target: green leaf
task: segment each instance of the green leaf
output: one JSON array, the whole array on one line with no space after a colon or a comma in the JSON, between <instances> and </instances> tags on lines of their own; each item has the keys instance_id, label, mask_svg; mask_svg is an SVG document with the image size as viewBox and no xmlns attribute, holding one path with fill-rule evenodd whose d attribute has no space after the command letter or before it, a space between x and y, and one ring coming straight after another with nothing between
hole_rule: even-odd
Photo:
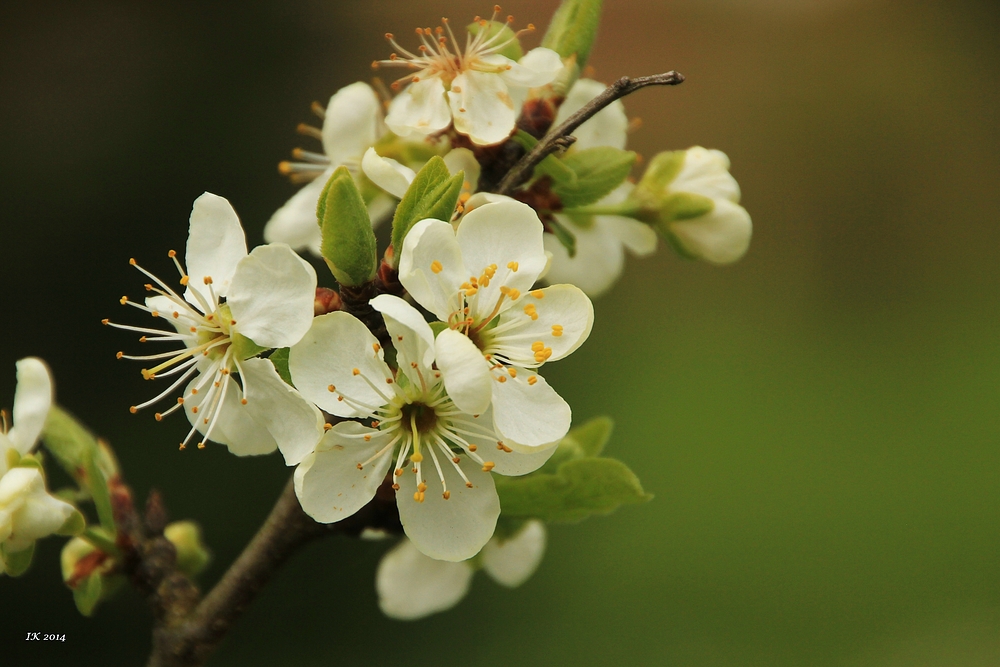
<instances>
[{"instance_id":1,"label":"green leaf","mask_svg":"<svg viewBox=\"0 0 1000 667\"><path fill-rule=\"evenodd\" d=\"M555 13L541 44L544 47L552 49L565 59L575 55L578 67L582 69L586 63L596 37L601 11L602 0L564 0Z\"/></svg>"},{"instance_id":2,"label":"green leaf","mask_svg":"<svg viewBox=\"0 0 1000 667\"><path fill-rule=\"evenodd\" d=\"M12 577L17 577L25 573L30 566L35 546L33 541L30 546L23 550L11 552L7 551L1 543L0 546L0 557L2 557L6 574Z\"/></svg>"},{"instance_id":3,"label":"green leaf","mask_svg":"<svg viewBox=\"0 0 1000 667\"><path fill-rule=\"evenodd\" d=\"M102 592L102 577L100 573L95 571L82 582L73 591L74 602L82 615L87 617L91 616L98 602L100 601Z\"/></svg>"},{"instance_id":4,"label":"green leaf","mask_svg":"<svg viewBox=\"0 0 1000 667\"><path fill-rule=\"evenodd\" d=\"M495 482L501 502L501 512L509 517L536 518L549 523L574 523L596 514L608 514L624 504L636 504L648 501L652 496L644 492L638 478L624 463L611 458L582 458L563 462L554 474L537 473L523 477L496 477Z\"/></svg>"},{"instance_id":5,"label":"green leaf","mask_svg":"<svg viewBox=\"0 0 1000 667\"><path fill-rule=\"evenodd\" d=\"M557 187L572 188L576 186L578 179L577 174L564 161L559 159L553 155L548 155L534 168L534 176L539 177L547 176L552 180L554 191Z\"/></svg>"},{"instance_id":6,"label":"green leaf","mask_svg":"<svg viewBox=\"0 0 1000 667\"><path fill-rule=\"evenodd\" d=\"M605 146L570 152L561 162L576 176L574 183L556 181L553 186L553 191L559 196L564 208L573 208L583 206L598 201L623 183L628 176L637 157L636 153Z\"/></svg>"},{"instance_id":7,"label":"green leaf","mask_svg":"<svg viewBox=\"0 0 1000 667\"><path fill-rule=\"evenodd\" d=\"M443 331L448 329L449 327L448 323L437 321L428 323L431 329L435 338Z\"/></svg>"},{"instance_id":8,"label":"green leaf","mask_svg":"<svg viewBox=\"0 0 1000 667\"><path fill-rule=\"evenodd\" d=\"M613 430L614 423L610 417L602 416L592 419L570 430L568 434L560 441L555 452L550 458L537 472L556 474L560 465L566 461L589 457L596 457L602 452Z\"/></svg>"},{"instance_id":9,"label":"green leaf","mask_svg":"<svg viewBox=\"0 0 1000 667\"><path fill-rule=\"evenodd\" d=\"M499 44L508 42L505 47L496 52L514 61L519 61L524 55L523 50L513 30L507 24L494 21L487 22L487 34L485 39L489 40L499 36L494 43ZM478 35L483 28L482 24L474 22L468 25L467 29L474 37ZM464 45L454 45L455 48L464 48Z\"/></svg>"},{"instance_id":10,"label":"green leaf","mask_svg":"<svg viewBox=\"0 0 1000 667\"><path fill-rule=\"evenodd\" d=\"M393 220L392 245L395 251L393 262L397 266L406 234L415 223L428 218L450 221L459 197L464 180L464 174L460 172L452 177L441 157L435 156L430 159L416 175L396 209Z\"/></svg>"},{"instance_id":11,"label":"green leaf","mask_svg":"<svg viewBox=\"0 0 1000 667\"><path fill-rule=\"evenodd\" d=\"M276 349L268 358L274 366L279 375L287 384L292 385L292 381L289 368L289 357L290 347Z\"/></svg>"},{"instance_id":12,"label":"green leaf","mask_svg":"<svg viewBox=\"0 0 1000 667\"><path fill-rule=\"evenodd\" d=\"M99 519L100 525L112 535L116 535L116 528L107 481L99 467L95 463L95 457L90 457L85 466L88 482L88 489L91 493Z\"/></svg>"},{"instance_id":13,"label":"green leaf","mask_svg":"<svg viewBox=\"0 0 1000 667\"><path fill-rule=\"evenodd\" d=\"M340 284L350 286L361 285L374 279L378 265L376 240L365 203L348 169L342 165L331 176L320 197L317 208L317 213L322 233L321 253L334 276Z\"/></svg>"},{"instance_id":14,"label":"green leaf","mask_svg":"<svg viewBox=\"0 0 1000 667\"><path fill-rule=\"evenodd\" d=\"M557 220L553 218L547 221L547 228L566 249L570 258L575 257L576 249L576 240L574 235L563 225Z\"/></svg>"},{"instance_id":15,"label":"green leaf","mask_svg":"<svg viewBox=\"0 0 1000 667\"><path fill-rule=\"evenodd\" d=\"M106 530L99 526L88 527L81 535L81 538L94 547L105 553L115 557L120 556L120 552L115 541L114 534Z\"/></svg>"}]
</instances>

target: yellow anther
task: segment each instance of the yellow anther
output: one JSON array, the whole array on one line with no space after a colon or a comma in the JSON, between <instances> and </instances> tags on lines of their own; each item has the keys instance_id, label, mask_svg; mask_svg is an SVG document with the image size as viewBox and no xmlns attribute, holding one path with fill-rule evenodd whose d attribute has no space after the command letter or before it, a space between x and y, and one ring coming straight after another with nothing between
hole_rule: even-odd
<instances>
[{"instance_id":1,"label":"yellow anther","mask_svg":"<svg viewBox=\"0 0 1000 667\"><path fill-rule=\"evenodd\" d=\"M476 294L478 290L476 287L471 287L467 289L466 289L464 293L466 297L470 297Z\"/></svg>"},{"instance_id":2,"label":"yellow anther","mask_svg":"<svg viewBox=\"0 0 1000 667\"><path fill-rule=\"evenodd\" d=\"M202 279L205 285L209 285L213 284L213 280L212 280L211 276L206 276Z\"/></svg>"},{"instance_id":3,"label":"yellow anther","mask_svg":"<svg viewBox=\"0 0 1000 667\"><path fill-rule=\"evenodd\" d=\"M563 335L563 327L560 325L552 325L552 335L555 337L559 337Z\"/></svg>"},{"instance_id":4,"label":"yellow anther","mask_svg":"<svg viewBox=\"0 0 1000 667\"><path fill-rule=\"evenodd\" d=\"M495 467L495 463L491 461L486 461L483 466L482 470L484 471L482 472L489 472Z\"/></svg>"},{"instance_id":5,"label":"yellow anther","mask_svg":"<svg viewBox=\"0 0 1000 667\"><path fill-rule=\"evenodd\" d=\"M434 260L431 264L431 268L432 272L436 274L441 272L443 270L443 266L440 261Z\"/></svg>"},{"instance_id":6,"label":"yellow anther","mask_svg":"<svg viewBox=\"0 0 1000 667\"><path fill-rule=\"evenodd\" d=\"M457 463L456 464L460 463L461 460L460 457L456 456L452 458L453 463Z\"/></svg>"},{"instance_id":7,"label":"yellow anther","mask_svg":"<svg viewBox=\"0 0 1000 667\"><path fill-rule=\"evenodd\" d=\"M332 429L333 427L333 425L327 422L323 424L324 431L328 431Z\"/></svg>"},{"instance_id":8,"label":"yellow anther","mask_svg":"<svg viewBox=\"0 0 1000 667\"><path fill-rule=\"evenodd\" d=\"M531 344L531 350L536 353L542 351L545 347L543 341L537 341Z\"/></svg>"},{"instance_id":9,"label":"yellow anther","mask_svg":"<svg viewBox=\"0 0 1000 667\"><path fill-rule=\"evenodd\" d=\"M370 434L366 434L363 438L366 442L369 442L370 441L372 436Z\"/></svg>"},{"instance_id":10,"label":"yellow anther","mask_svg":"<svg viewBox=\"0 0 1000 667\"><path fill-rule=\"evenodd\" d=\"M466 482L465 484L467 488L473 488L473 484L470 482Z\"/></svg>"},{"instance_id":11,"label":"yellow anther","mask_svg":"<svg viewBox=\"0 0 1000 667\"><path fill-rule=\"evenodd\" d=\"M243 405L247 405L248 404L248 400L246 398L242 398L241 400L241 404Z\"/></svg>"},{"instance_id":12,"label":"yellow anther","mask_svg":"<svg viewBox=\"0 0 1000 667\"><path fill-rule=\"evenodd\" d=\"M422 493L426 491L427 487L426 483L422 482L418 485L417 490Z\"/></svg>"},{"instance_id":13,"label":"yellow anther","mask_svg":"<svg viewBox=\"0 0 1000 667\"><path fill-rule=\"evenodd\" d=\"M507 369L507 370L509 374L512 378L516 378L517 374L517 372L515 368L511 367Z\"/></svg>"},{"instance_id":14,"label":"yellow anther","mask_svg":"<svg viewBox=\"0 0 1000 667\"><path fill-rule=\"evenodd\" d=\"M417 502L422 503L424 500L425 494L421 492L415 492L414 495L414 500Z\"/></svg>"},{"instance_id":15,"label":"yellow anther","mask_svg":"<svg viewBox=\"0 0 1000 667\"><path fill-rule=\"evenodd\" d=\"M469 446L469 450L470 452L474 452L478 449L477 445L473 444L470 444Z\"/></svg>"},{"instance_id":16,"label":"yellow anther","mask_svg":"<svg viewBox=\"0 0 1000 667\"><path fill-rule=\"evenodd\" d=\"M514 261L507 263L507 268L511 270L512 272L516 272L518 270L519 266L518 262Z\"/></svg>"},{"instance_id":17,"label":"yellow anther","mask_svg":"<svg viewBox=\"0 0 1000 667\"><path fill-rule=\"evenodd\" d=\"M198 412L198 408L199 407L195 406L191 408L191 412L194 414L197 414Z\"/></svg>"},{"instance_id":18,"label":"yellow anther","mask_svg":"<svg viewBox=\"0 0 1000 667\"><path fill-rule=\"evenodd\" d=\"M507 377L503 375L497 377L497 381L501 383L503 383L507 381Z\"/></svg>"},{"instance_id":19,"label":"yellow anther","mask_svg":"<svg viewBox=\"0 0 1000 667\"><path fill-rule=\"evenodd\" d=\"M139 411L138 410L136 406L132 406L129 408L129 412L133 414L135 414Z\"/></svg>"},{"instance_id":20,"label":"yellow anther","mask_svg":"<svg viewBox=\"0 0 1000 667\"><path fill-rule=\"evenodd\" d=\"M443 499L446 500L450 499L451 493L450 495L450 491L444 491L442 495Z\"/></svg>"},{"instance_id":21,"label":"yellow anther","mask_svg":"<svg viewBox=\"0 0 1000 667\"><path fill-rule=\"evenodd\" d=\"M154 419L159 422L160 421L162 421L163 417L164 416L160 413L158 412L154 414Z\"/></svg>"},{"instance_id":22,"label":"yellow anther","mask_svg":"<svg viewBox=\"0 0 1000 667\"><path fill-rule=\"evenodd\" d=\"M178 397L177 399L177 403L179 404L183 404L184 402L184 398L182 397Z\"/></svg>"},{"instance_id":23,"label":"yellow anther","mask_svg":"<svg viewBox=\"0 0 1000 667\"><path fill-rule=\"evenodd\" d=\"M352 374L355 376L357 376L360 374L360 370L357 368L353 368L352 370Z\"/></svg>"},{"instance_id":24,"label":"yellow anther","mask_svg":"<svg viewBox=\"0 0 1000 667\"><path fill-rule=\"evenodd\" d=\"M391 378L386 378L385 380L387 384L391 384L393 383L393 379Z\"/></svg>"},{"instance_id":25,"label":"yellow anther","mask_svg":"<svg viewBox=\"0 0 1000 667\"><path fill-rule=\"evenodd\" d=\"M400 489L400 485L395 483L391 485L391 487L394 491L398 491Z\"/></svg>"},{"instance_id":26,"label":"yellow anther","mask_svg":"<svg viewBox=\"0 0 1000 667\"><path fill-rule=\"evenodd\" d=\"M359 470L363 470L363 467L361 463L357 463L356 466L357 469Z\"/></svg>"},{"instance_id":27,"label":"yellow anther","mask_svg":"<svg viewBox=\"0 0 1000 667\"><path fill-rule=\"evenodd\" d=\"M415 463L419 463L423 461L423 455L418 452L417 452L410 456L411 461Z\"/></svg>"},{"instance_id":28,"label":"yellow anther","mask_svg":"<svg viewBox=\"0 0 1000 667\"><path fill-rule=\"evenodd\" d=\"M120 351L116 353L116 359L120 359L124 356L122 351Z\"/></svg>"},{"instance_id":29,"label":"yellow anther","mask_svg":"<svg viewBox=\"0 0 1000 667\"><path fill-rule=\"evenodd\" d=\"M403 470L398 468L394 471L394 475L397 477L401 476L403 474Z\"/></svg>"},{"instance_id":30,"label":"yellow anther","mask_svg":"<svg viewBox=\"0 0 1000 667\"><path fill-rule=\"evenodd\" d=\"M179 446L179 450L182 451L186 449L186 445L184 443L180 443Z\"/></svg>"},{"instance_id":31,"label":"yellow anther","mask_svg":"<svg viewBox=\"0 0 1000 667\"><path fill-rule=\"evenodd\" d=\"M335 392L336 388L335 385L331 384L327 386L327 388L330 393Z\"/></svg>"},{"instance_id":32,"label":"yellow anther","mask_svg":"<svg viewBox=\"0 0 1000 667\"><path fill-rule=\"evenodd\" d=\"M199 442L197 446L199 450L200 449L205 449L205 442Z\"/></svg>"},{"instance_id":33,"label":"yellow anther","mask_svg":"<svg viewBox=\"0 0 1000 667\"><path fill-rule=\"evenodd\" d=\"M127 296L122 296L120 299L120 303L121 305L125 305L128 303L128 299Z\"/></svg>"},{"instance_id":34,"label":"yellow anther","mask_svg":"<svg viewBox=\"0 0 1000 667\"><path fill-rule=\"evenodd\" d=\"M129 264L135 266L137 263L135 259L134 258L130 258L129 260Z\"/></svg>"},{"instance_id":35,"label":"yellow anther","mask_svg":"<svg viewBox=\"0 0 1000 667\"><path fill-rule=\"evenodd\" d=\"M181 277L179 281L182 286L187 286L189 282L190 278L186 275L185 275Z\"/></svg>"},{"instance_id":36,"label":"yellow anther","mask_svg":"<svg viewBox=\"0 0 1000 667\"><path fill-rule=\"evenodd\" d=\"M376 354L381 350L381 347L379 343L373 343L372 345L373 349Z\"/></svg>"},{"instance_id":37,"label":"yellow anther","mask_svg":"<svg viewBox=\"0 0 1000 667\"><path fill-rule=\"evenodd\" d=\"M543 290L541 289L536 289L538 290L533 290L530 294L537 299L540 299L544 298L545 294Z\"/></svg>"}]
</instances>

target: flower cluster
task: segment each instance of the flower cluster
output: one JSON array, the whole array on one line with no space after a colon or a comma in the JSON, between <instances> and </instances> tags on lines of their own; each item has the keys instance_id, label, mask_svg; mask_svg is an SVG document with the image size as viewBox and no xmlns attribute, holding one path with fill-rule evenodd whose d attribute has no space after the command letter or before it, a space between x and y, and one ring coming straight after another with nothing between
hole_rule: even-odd
<instances>
[{"instance_id":1,"label":"flower cluster","mask_svg":"<svg viewBox=\"0 0 1000 667\"><path fill-rule=\"evenodd\" d=\"M594 464L600 444L566 444L573 410L540 373L544 365L567 357L586 341L595 322L591 297L609 291L622 272L627 250L640 257L654 252L661 236L683 256L724 264L746 253L752 228L724 153L700 148L657 154L636 184L631 177L639 156L624 149L630 124L621 101L596 105L606 86L580 76L596 25L552 27L541 46L524 53L519 40L535 28L513 31L513 17L499 23L497 6L491 19L474 18L461 39L446 18L438 29L417 28L417 49L409 50L388 33L394 52L374 67L406 69L390 87L357 82L337 91L326 106L313 105L323 127L300 126L300 132L321 141L322 152L297 149L279 170L304 186L266 222L265 244L248 252L244 231L228 200L206 193L194 202L184 263L169 251L178 276L173 286L131 260L148 281L144 301L122 297L120 302L167 322L166 329L104 321L107 325L141 334L140 344L166 344L168 351L117 357L143 362L145 380L170 378L161 393L130 408L133 413L167 400L157 419L183 411L191 426L179 447L215 441L239 456L280 452L294 471L294 488L303 511L322 524L344 521L378 498L393 498L406 539L386 555L376 585L384 612L399 618L415 618L450 607L464 595L476 568L507 586L519 585L536 569L545 547L545 526L537 517L577 518L588 512L647 499L633 473L618 462ZM497 488L517 488L493 475L553 480L564 491L570 464L592 471L575 491L589 507L521 508L496 536L501 504ZM529 165L525 155L570 117L585 113L587 120L559 144L563 149ZM301 249L322 257L340 285L339 299L330 298ZM379 259L373 227L392 214L392 242ZM555 21L585 20L587 13L560 12ZM601 474L616 478L615 492L601 488Z\"/></svg>"}]
</instances>

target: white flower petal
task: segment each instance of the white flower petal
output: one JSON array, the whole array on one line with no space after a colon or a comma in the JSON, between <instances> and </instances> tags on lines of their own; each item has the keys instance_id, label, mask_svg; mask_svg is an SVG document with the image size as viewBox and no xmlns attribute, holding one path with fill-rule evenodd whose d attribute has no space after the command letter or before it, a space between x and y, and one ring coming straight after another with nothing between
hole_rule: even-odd
<instances>
[{"instance_id":1,"label":"white flower petal","mask_svg":"<svg viewBox=\"0 0 1000 667\"><path fill-rule=\"evenodd\" d=\"M186 269L191 279L184 297L191 303L197 303L191 291L198 291L206 300L210 300L210 290L204 283L205 277L212 277L212 290L218 296L226 296L238 262L248 254L245 236L238 217L228 200L207 192L195 200L190 218L189 233L186 249Z\"/></svg>"},{"instance_id":2,"label":"white flower petal","mask_svg":"<svg viewBox=\"0 0 1000 667\"><path fill-rule=\"evenodd\" d=\"M478 414L484 412L490 404L492 379L489 370L489 364L484 358L482 352L469 337L455 330L447 329L440 332L434 342L435 357L443 378L446 390L454 403L461 411L472 414Z\"/></svg>"},{"instance_id":3,"label":"white flower petal","mask_svg":"<svg viewBox=\"0 0 1000 667\"><path fill-rule=\"evenodd\" d=\"M373 148L369 148L364 154L361 164L364 174L376 185L395 197L401 199L404 195L415 176L415 171L393 159L379 156Z\"/></svg>"},{"instance_id":4,"label":"white flower petal","mask_svg":"<svg viewBox=\"0 0 1000 667\"><path fill-rule=\"evenodd\" d=\"M556 215L557 219L561 222L575 235L576 253L572 258L563 244L552 234L544 234L544 246L552 255L552 263L544 279L550 283L569 283L577 286L592 297L599 296L608 290L616 281L622 272L624 264L624 251L621 243L606 226L595 223L588 228L582 228L575 225L566 216Z\"/></svg>"},{"instance_id":5,"label":"white flower petal","mask_svg":"<svg viewBox=\"0 0 1000 667\"><path fill-rule=\"evenodd\" d=\"M511 441L503 440L504 444L509 446L513 451L499 450L496 446L499 440L496 436L490 437L483 435L471 435L468 431L460 434L470 445L476 445L481 455L486 459L494 463L492 473L508 476L519 476L532 472L542 466L556 452L556 446L542 447L527 447ZM476 420L482 424L482 429L493 423L492 406Z\"/></svg>"},{"instance_id":6,"label":"white flower petal","mask_svg":"<svg viewBox=\"0 0 1000 667\"><path fill-rule=\"evenodd\" d=\"M371 86L363 82L356 82L340 89L331 97L327 107L322 130L322 139L324 151L334 167L356 159L377 141L382 132L382 109L380 100Z\"/></svg>"},{"instance_id":7,"label":"white flower petal","mask_svg":"<svg viewBox=\"0 0 1000 667\"><path fill-rule=\"evenodd\" d=\"M384 405L388 402L367 383L365 377L382 385L391 374L384 361L381 348L375 353L375 346L378 342L363 323L350 314L339 311L314 318L312 326L300 342L292 347L289 354L289 369L295 387L308 399L327 412L344 417L359 417L368 415L369 410L355 406L359 404L376 408ZM351 401L337 399L340 394L347 396ZM352 371L355 367L360 371L356 376ZM335 387L336 393L329 390L331 386Z\"/></svg>"},{"instance_id":8,"label":"white flower petal","mask_svg":"<svg viewBox=\"0 0 1000 667\"><path fill-rule=\"evenodd\" d=\"M493 382L493 407L495 428L503 437L526 446L546 446L559 440L568 432L571 422L571 408L547 383L541 375L534 375L523 370L503 383ZM528 377L536 377L534 384L528 384Z\"/></svg>"},{"instance_id":9,"label":"white flower petal","mask_svg":"<svg viewBox=\"0 0 1000 667\"><path fill-rule=\"evenodd\" d=\"M514 102L510 96L506 84L501 76L488 72L466 71L455 78L448 96L455 127L458 132L469 136L473 143L480 145L492 145L505 140L514 130L516 115Z\"/></svg>"},{"instance_id":10,"label":"white flower petal","mask_svg":"<svg viewBox=\"0 0 1000 667\"><path fill-rule=\"evenodd\" d=\"M406 137L413 133L426 135L445 129L452 120L444 85L439 76L433 76L408 85L391 103L385 122L392 131L401 137Z\"/></svg>"},{"instance_id":11,"label":"white flower petal","mask_svg":"<svg viewBox=\"0 0 1000 667\"><path fill-rule=\"evenodd\" d=\"M313 453L307 455L295 471L294 480L296 493L303 510L319 523L332 523L349 517L367 504L383 481L391 463L392 449L388 449L384 454L359 470L358 465L366 462L388 444L390 435L354 422L340 422L326 434ZM372 437L367 443L363 438L366 434Z\"/></svg>"},{"instance_id":12,"label":"white flower petal","mask_svg":"<svg viewBox=\"0 0 1000 667\"><path fill-rule=\"evenodd\" d=\"M621 100L616 100L593 116L571 134L577 138L575 147L582 150L595 147L608 146L620 149L625 149L627 137L628 120ZM563 103L559 107L553 126L556 127L606 89L605 84L589 79L579 79L572 87Z\"/></svg>"},{"instance_id":13,"label":"white flower petal","mask_svg":"<svg viewBox=\"0 0 1000 667\"><path fill-rule=\"evenodd\" d=\"M717 264L727 264L740 259L748 249L752 233L752 223L749 215L744 208L725 199L716 199L714 209L706 214L693 219L671 222L668 229L686 252L706 261Z\"/></svg>"},{"instance_id":14,"label":"white flower petal","mask_svg":"<svg viewBox=\"0 0 1000 667\"><path fill-rule=\"evenodd\" d=\"M553 351L547 361L555 361L572 353L587 339L593 326L594 314L592 302L580 288L567 284L558 284L525 294L519 303L519 307L509 309L501 313L497 329L504 331L492 337L486 332L485 350L490 351L492 344L503 346L507 357L516 364L533 365L535 352L531 348L537 341ZM510 347L520 352L507 352Z\"/></svg>"},{"instance_id":15,"label":"white flower petal","mask_svg":"<svg viewBox=\"0 0 1000 667\"><path fill-rule=\"evenodd\" d=\"M443 464L442 469L451 495L448 501L444 499L437 479L427 476L436 474L428 456L423 464L424 478L428 485L424 502L417 502L414 498L416 487L415 475L408 470L397 480L401 487L396 496L401 521L407 536L421 552L434 559L454 562L468 559L477 554L493 534L500 511L499 501L491 474L483 471L471 458L465 456L459 464L474 487L469 489L451 465Z\"/></svg>"},{"instance_id":16,"label":"white flower petal","mask_svg":"<svg viewBox=\"0 0 1000 667\"><path fill-rule=\"evenodd\" d=\"M474 571L468 562L451 562L435 560L423 554L408 539L403 538L399 544L385 554L379 564L376 575L376 586L380 609L389 617L401 620L414 620L452 608L467 594Z\"/></svg>"},{"instance_id":17,"label":"white flower petal","mask_svg":"<svg viewBox=\"0 0 1000 667\"><path fill-rule=\"evenodd\" d=\"M559 54L548 48L540 47L531 50L516 63L509 61L510 68L500 72L500 75L508 85L529 88L542 86L552 82L563 68L563 63Z\"/></svg>"},{"instance_id":18,"label":"white flower petal","mask_svg":"<svg viewBox=\"0 0 1000 667\"><path fill-rule=\"evenodd\" d=\"M218 406L218 419L210 435L210 440L222 445L226 445L231 453L238 456L262 455L271 453L277 449L277 444L268 431L254 420L246 405L242 404L243 394L241 387L230 375L226 375L222 381L227 383L226 389L222 404ZM190 390L203 379L198 375L188 385L184 393L185 397L183 410L191 425L196 427L203 435L211 424L211 416L207 425L204 421L205 417L216 413L204 410L202 406L210 391L206 388L201 389L198 394L192 395ZM191 410L196 407L200 409L197 414Z\"/></svg>"},{"instance_id":19,"label":"white flower petal","mask_svg":"<svg viewBox=\"0 0 1000 667\"><path fill-rule=\"evenodd\" d=\"M687 150L683 166L678 174L668 187L671 192L686 192L700 195L713 199L725 199L738 204L740 197L740 189L738 184L728 171L730 164L728 157L721 151L696 146Z\"/></svg>"},{"instance_id":20,"label":"white flower petal","mask_svg":"<svg viewBox=\"0 0 1000 667\"><path fill-rule=\"evenodd\" d=\"M481 172L481 168L472 151L466 148L455 148L443 156L443 160L452 175L456 174L460 171L464 171L464 181L463 190L470 193L475 192L478 187L478 183Z\"/></svg>"},{"instance_id":21,"label":"white flower petal","mask_svg":"<svg viewBox=\"0 0 1000 667\"><path fill-rule=\"evenodd\" d=\"M651 226L633 219L620 216L595 216L595 224L603 227L608 230L627 248L634 254L638 256L646 256L652 254L656 250L658 239L655 231Z\"/></svg>"},{"instance_id":22,"label":"white flower petal","mask_svg":"<svg viewBox=\"0 0 1000 667\"><path fill-rule=\"evenodd\" d=\"M518 533L506 540L500 540L495 537L488 542L481 552L482 566L489 576L502 585L514 588L521 585L536 571L544 555L546 544L546 530L544 524L537 520L529 520Z\"/></svg>"},{"instance_id":23,"label":"white flower petal","mask_svg":"<svg viewBox=\"0 0 1000 667\"><path fill-rule=\"evenodd\" d=\"M420 372L427 372L434 362L434 333L419 311L400 298L392 295L384 294L376 297L370 301L372 307L383 315L387 330L391 337L393 346L397 352L398 366L415 386L421 386ZM412 368L411 363L417 363L417 368Z\"/></svg>"},{"instance_id":24,"label":"white flower petal","mask_svg":"<svg viewBox=\"0 0 1000 667\"><path fill-rule=\"evenodd\" d=\"M7 433L7 439L20 454L25 455L32 449L41 434L53 400L53 388L51 376L47 365L40 359L33 357L27 357L16 362L17 374L17 383L12 413L13 425Z\"/></svg>"},{"instance_id":25,"label":"white flower petal","mask_svg":"<svg viewBox=\"0 0 1000 667\"><path fill-rule=\"evenodd\" d=\"M479 322L491 313L500 295L500 286L517 289L522 294L529 291L547 264L543 239L543 226L533 208L512 199L484 204L464 216L456 235L465 267L478 277L487 266L496 265L496 273L488 286L479 289L472 314ZM516 263L516 271L512 267L512 262ZM508 300L504 307L512 306Z\"/></svg>"},{"instance_id":26,"label":"white flower petal","mask_svg":"<svg viewBox=\"0 0 1000 667\"><path fill-rule=\"evenodd\" d=\"M247 402L246 409L257 423L266 429L275 441L285 460L286 465L296 465L313 450L324 434L324 421L321 412L297 391L282 380L271 362L264 359L256 358L245 360L240 364Z\"/></svg>"},{"instance_id":27,"label":"white flower petal","mask_svg":"<svg viewBox=\"0 0 1000 667\"><path fill-rule=\"evenodd\" d=\"M458 293L461 285L470 276L462 258L462 252L450 223L431 219L417 222L406 235L399 261L399 280L416 301L440 320L447 322L450 315L458 306Z\"/></svg>"},{"instance_id":28,"label":"white flower petal","mask_svg":"<svg viewBox=\"0 0 1000 667\"><path fill-rule=\"evenodd\" d=\"M321 230L318 223L317 212L318 200L329 178L332 174L332 170L328 170L301 188L280 208L272 216L264 227L264 238L267 243L285 243L296 251L317 246L321 243Z\"/></svg>"},{"instance_id":29,"label":"white flower petal","mask_svg":"<svg viewBox=\"0 0 1000 667\"><path fill-rule=\"evenodd\" d=\"M283 243L257 247L237 265L228 302L234 319L236 331L263 347L288 347L299 341L312 324L317 277L314 268Z\"/></svg>"},{"instance_id":30,"label":"white flower petal","mask_svg":"<svg viewBox=\"0 0 1000 667\"><path fill-rule=\"evenodd\" d=\"M75 509L71 505L52 496L46 490L43 476L38 469L18 467L8 471L0 480L0 508L6 508L10 513L8 519L11 530L4 541L4 548L11 552L20 551L28 547L36 540L50 535L59 530Z\"/></svg>"}]
</instances>

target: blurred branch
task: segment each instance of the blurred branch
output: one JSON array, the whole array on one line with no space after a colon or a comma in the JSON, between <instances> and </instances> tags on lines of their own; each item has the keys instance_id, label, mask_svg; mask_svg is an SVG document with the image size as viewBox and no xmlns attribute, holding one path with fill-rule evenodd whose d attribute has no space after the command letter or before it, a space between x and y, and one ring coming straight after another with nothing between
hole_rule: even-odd
<instances>
[{"instance_id":1,"label":"blurred branch","mask_svg":"<svg viewBox=\"0 0 1000 667\"><path fill-rule=\"evenodd\" d=\"M655 85L678 85L686 79L683 75L674 70L666 73L635 78L623 77L619 79L562 123L548 132L508 173L500 183L496 191L500 195L509 195L519 186L530 178L534 168L548 155L568 147L576 140L569 135L585 122L611 103L644 87Z\"/></svg>"},{"instance_id":2,"label":"blurred branch","mask_svg":"<svg viewBox=\"0 0 1000 667\"><path fill-rule=\"evenodd\" d=\"M186 614L180 618L175 614L163 615L163 621L158 621L153 633L153 651L147 667L193 667L203 664L263 587L290 556L301 546L320 536L335 534L358 536L367 528L393 533L402 533L391 482L382 485L371 502L348 519L329 525L317 523L302 510L294 491L293 482L290 478L282 493L263 525L216 585L196 606L188 606Z\"/></svg>"},{"instance_id":3,"label":"blurred branch","mask_svg":"<svg viewBox=\"0 0 1000 667\"><path fill-rule=\"evenodd\" d=\"M154 631L153 650L148 667L169 667L201 665L218 645L255 596L288 557L305 543L327 532L324 526L315 522L302 511L294 492L293 483L290 479L267 519L241 554L213 589L204 597L191 614L178 624L158 624Z\"/></svg>"}]
</instances>

